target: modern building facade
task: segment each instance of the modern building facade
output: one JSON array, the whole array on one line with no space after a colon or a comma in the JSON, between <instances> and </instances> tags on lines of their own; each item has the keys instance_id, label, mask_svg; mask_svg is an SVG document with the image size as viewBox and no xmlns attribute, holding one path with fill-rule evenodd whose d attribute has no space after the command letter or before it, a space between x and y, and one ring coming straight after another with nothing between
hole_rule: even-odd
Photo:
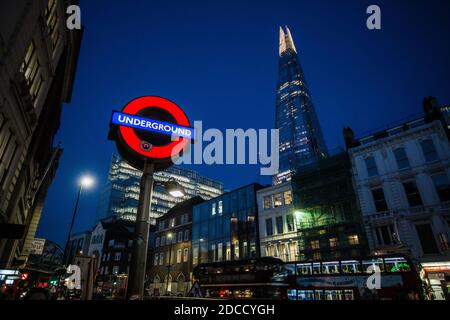
<instances>
[{"instance_id":1,"label":"modern building facade","mask_svg":"<svg viewBox=\"0 0 450 320\"><path fill-rule=\"evenodd\" d=\"M203 176L193 171L181 168L176 166L173 166L163 171L154 173L154 185L152 197L151 218L152 224L155 224L157 218L163 215L176 204L196 196L200 196L205 199L209 199L217 196L223 193L223 184ZM138 205L140 180L142 172L133 168L115 154L112 158L108 181L101 193L97 213L97 220L115 216L127 220L135 221ZM185 189L185 196L178 198L174 197L167 193L162 184L172 178L174 179Z\"/></svg>"},{"instance_id":2,"label":"modern building facade","mask_svg":"<svg viewBox=\"0 0 450 320\"><path fill-rule=\"evenodd\" d=\"M156 230L154 237L155 241L153 245L152 255L147 263L147 271L149 282L149 293L156 296L170 292L177 295L185 296L192 285L192 250L191 246L192 232L192 216L193 206L205 202L202 198L197 196L176 205L164 215L157 219Z\"/></svg>"},{"instance_id":3,"label":"modern building facade","mask_svg":"<svg viewBox=\"0 0 450 320\"><path fill-rule=\"evenodd\" d=\"M276 119L275 128L279 129L280 145L279 143L280 160L279 173L273 177L273 183L278 184L291 180L293 166L312 163L322 158L327 154L327 150L319 122L297 52L290 30L286 26L286 32L280 26L279 65L279 73L276 98Z\"/></svg>"},{"instance_id":4,"label":"modern building facade","mask_svg":"<svg viewBox=\"0 0 450 320\"><path fill-rule=\"evenodd\" d=\"M353 187L352 174L352 168L349 156L346 152L337 152L324 159L299 169L292 180L294 197L294 201L299 247L299 261L342 259L360 257L366 255L366 243L355 192Z\"/></svg>"},{"instance_id":5,"label":"modern building facade","mask_svg":"<svg viewBox=\"0 0 450 320\"><path fill-rule=\"evenodd\" d=\"M293 202L293 194L291 182L281 184L262 189L257 192L257 201L259 216L260 251L262 257L269 256L278 258L286 262L299 260L299 247L295 209Z\"/></svg>"},{"instance_id":6,"label":"modern building facade","mask_svg":"<svg viewBox=\"0 0 450 320\"><path fill-rule=\"evenodd\" d=\"M192 235L192 261L194 266L200 263L235 260L250 258L255 257L260 257L260 250L258 220L257 191L263 188L262 185L254 183L229 192L217 197L194 206L193 210Z\"/></svg>"},{"instance_id":7,"label":"modern building facade","mask_svg":"<svg viewBox=\"0 0 450 320\"><path fill-rule=\"evenodd\" d=\"M82 30L66 30L66 7L77 1L61 0L35 1L19 0L16 1L1 1L0 6L0 239L0 266L17 268L25 266L40 218L47 190L53 179L62 149L55 145L53 139L59 127L62 104L70 101L81 41Z\"/></svg>"},{"instance_id":8,"label":"modern building facade","mask_svg":"<svg viewBox=\"0 0 450 320\"><path fill-rule=\"evenodd\" d=\"M437 108L430 105L430 100L426 99L424 104L425 108L425 116L390 127L385 130L356 139L350 128L346 128L344 133L353 168L355 184L370 248L373 253L402 252L420 261L427 272L436 299L448 298L450 269L450 247L449 243L450 231L450 148L447 126Z\"/></svg>"}]
</instances>

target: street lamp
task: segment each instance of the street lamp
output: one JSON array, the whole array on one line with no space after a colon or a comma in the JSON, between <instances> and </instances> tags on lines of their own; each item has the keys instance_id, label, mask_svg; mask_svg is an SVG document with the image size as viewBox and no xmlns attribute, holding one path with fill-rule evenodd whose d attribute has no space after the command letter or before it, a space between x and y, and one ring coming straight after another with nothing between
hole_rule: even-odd
<instances>
[{"instance_id":1,"label":"street lamp","mask_svg":"<svg viewBox=\"0 0 450 320\"><path fill-rule=\"evenodd\" d=\"M183 187L179 183L174 180L174 178L170 178L168 181L163 184L167 192L174 197L179 198L185 196L186 193Z\"/></svg>"},{"instance_id":2,"label":"street lamp","mask_svg":"<svg viewBox=\"0 0 450 320\"><path fill-rule=\"evenodd\" d=\"M169 252L167 269L167 273L166 290L166 294L168 294L169 281L171 265L171 256L172 248L173 240L172 242L173 236L173 234L172 233L168 233L167 236L167 238L170 244L169 248Z\"/></svg>"},{"instance_id":3,"label":"street lamp","mask_svg":"<svg viewBox=\"0 0 450 320\"><path fill-rule=\"evenodd\" d=\"M85 175L80 178L79 182L79 186L77 194L77 196L70 226L65 246L64 255L64 263L68 263L68 261L67 261L69 257L68 252L68 247L76 215L78 207L80 196L84 188L88 188L92 187L95 181L93 177L88 175Z\"/></svg>"}]
</instances>

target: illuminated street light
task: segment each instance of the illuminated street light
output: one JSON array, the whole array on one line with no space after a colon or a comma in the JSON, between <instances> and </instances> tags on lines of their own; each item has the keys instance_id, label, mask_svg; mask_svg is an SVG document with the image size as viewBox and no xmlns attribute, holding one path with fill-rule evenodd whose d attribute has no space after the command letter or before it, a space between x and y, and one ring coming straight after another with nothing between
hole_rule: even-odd
<instances>
[{"instance_id":1,"label":"illuminated street light","mask_svg":"<svg viewBox=\"0 0 450 320\"><path fill-rule=\"evenodd\" d=\"M95 180L92 176L88 175L83 175L79 180L79 186L77 194L77 196L70 226L67 239L65 246L63 263L69 263L69 261L67 261L69 257L68 252L68 246L72 232L73 227L78 207L80 196L84 188L89 188L93 186L95 182Z\"/></svg>"},{"instance_id":2,"label":"illuminated street light","mask_svg":"<svg viewBox=\"0 0 450 320\"><path fill-rule=\"evenodd\" d=\"M174 197L179 198L185 196L186 193L183 187L177 182L172 178L168 180L164 185L167 192Z\"/></svg>"}]
</instances>

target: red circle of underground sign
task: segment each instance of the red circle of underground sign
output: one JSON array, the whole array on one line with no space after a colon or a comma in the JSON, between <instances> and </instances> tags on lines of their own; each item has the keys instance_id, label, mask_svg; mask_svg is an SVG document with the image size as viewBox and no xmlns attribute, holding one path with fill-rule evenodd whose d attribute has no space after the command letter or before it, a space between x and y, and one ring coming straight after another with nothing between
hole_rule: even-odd
<instances>
[{"instance_id":1,"label":"red circle of underground sign","mask_svg":"<svg viewBox=\"0 0 450 320\"><path fill-rule=\"evenodd\" d=\"M141 149L141 142L142 142L136 134L133 128L124 126L119 126L119 128L122 138L129 147L136 152L146 157L161 159L168 158L181 152L188 142L188 139L179 137L178 141L174 141L167 145L163 146L153 146L148 152ZM174 103L161 97L153 96L144 96L136 99L128 103L121 112L128 114L135 115L141 110L149 108L160 108L170 113L175 119L177 125L189 127L190 125L188 118L180 107Z\"/></svg>"}]
</instances>

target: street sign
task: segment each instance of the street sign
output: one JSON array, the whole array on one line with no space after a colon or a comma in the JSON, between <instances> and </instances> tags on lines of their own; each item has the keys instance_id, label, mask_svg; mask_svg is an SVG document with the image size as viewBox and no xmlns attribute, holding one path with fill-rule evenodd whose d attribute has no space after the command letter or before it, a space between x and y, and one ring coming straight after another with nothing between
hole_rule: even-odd
<instances>
[{"instance_id":1,"label":"street sign","mask_svg":"<svg viewBox=\"0 0 450 320\"><path fill-rule=\"evenodd\" d=\"M41 255L42 255L46 240L44 239L35 238L32 242L31 245L30 250L30 254Z\"/></svg>"},{"instance_id":2,"label":"street sign","mask_svg":"<svg viewBox=\"0 0 450 320\"><path fill-rule=\"evenodd\" d=\"M191 128L188 118L182 109L173 102L161 97L153 96L144 96L131 101L120 111L113 111L111 118L110 125L109 139L114 140L120 154L129 164L138 169L143 170L144 162L150 162L154 164L154 171L162 170L173 164L173 160L179 155L190 140L195 138L195 129Z\"/></svg>"}]
</instances>

